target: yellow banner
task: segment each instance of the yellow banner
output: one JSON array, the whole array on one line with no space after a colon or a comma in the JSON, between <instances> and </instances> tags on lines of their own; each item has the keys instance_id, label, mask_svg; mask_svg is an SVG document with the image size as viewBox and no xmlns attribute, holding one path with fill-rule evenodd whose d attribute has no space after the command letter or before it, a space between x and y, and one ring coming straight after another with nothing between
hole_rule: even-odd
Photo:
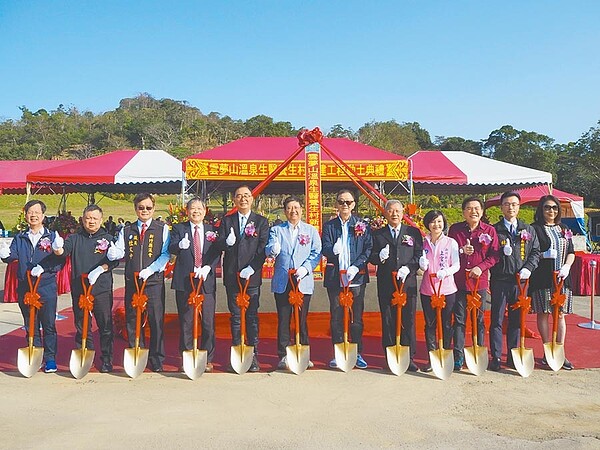
<instances>
[{"instance_id":1,"label":"yellow banner","mask_svg":"<svg viewBox=\"0 0 600 450\"><path fill-rule=\"evenodd\" d=\"M244 162L240 161L188 159L186 163L185 175L187 180L234 180L259 181L263 180L279 166L284 161L260 161ZM404 160L375 162L371 161L346 161L350 168L358 175L369 181L404 181L408 179L408 161ZM294 160L275 179L275 181L302 181L306 179L305 166L306 162ZM333 161L320 161L321 181L347 181L347 176Z\"/></svg>"}]
</instances>

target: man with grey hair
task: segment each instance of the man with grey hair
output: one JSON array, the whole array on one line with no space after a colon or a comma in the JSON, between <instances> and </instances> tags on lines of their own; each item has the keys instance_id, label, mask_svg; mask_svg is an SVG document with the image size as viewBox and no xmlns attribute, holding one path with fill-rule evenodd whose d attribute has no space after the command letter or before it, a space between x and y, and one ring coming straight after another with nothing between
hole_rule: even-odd
<instances>
[{"instance_id":1,"label":"man with grey hair","mask_svg":"<svg viewBox=\"0 0 600 450\"><path fill-rule=\"evenodd\" d=\"M377 277L378 299L381 313L382 327L382 343L384 354L386 347L395 345L396 321L396 315L391 303L395 289L393 276L404 283L407 301L402 310L402 320L401 345L410 345L410 363L408 370L416 373L419 369L413 361L416 351L416 341L415 318L417 295L417 282L416 275L419 268L419 259L422 254L423 244L422 236L418 228L402 224L403 212L403 204L398 200L390 200L386 203L384 214L387 220L388 225L373 232L373 248L370 259L371 263L377 266Z\"/></svg>"}]
</instances>

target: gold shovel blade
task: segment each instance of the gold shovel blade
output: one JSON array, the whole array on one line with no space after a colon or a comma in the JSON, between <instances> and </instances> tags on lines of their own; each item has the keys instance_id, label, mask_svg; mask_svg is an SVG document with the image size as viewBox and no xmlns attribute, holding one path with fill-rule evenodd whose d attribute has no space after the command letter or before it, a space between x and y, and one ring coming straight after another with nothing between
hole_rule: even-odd
<instances>
[{"instance_id":1,"label":"gold shovel blade","mask_svg":"<svg viewBox=\"0 0 600 450\"><path fill-rule=\"evenodd\" d=\"M95 352L94 350L84 349L73 349L71 353L69 365L70 370L75 379L79 379L83 378L87 374L91 368L94 360Z\"/></svg>"},{"instance_id":2,"label":"gold shovel blade","mask_svg":"<svg viewBox=\"0 0 600 450\"><path fill-rule=\"evenodd\" d=\"M544 343L544 351L546 359L548 365L552 370L556 372L560 370L563 365L565 360L565 356L564 345L561 343L556 343L551 342L547 343Z\"/></svg>"},{"instance_id":3,"label":"gold shovel blade","mask_svg":"<svg viewBox=\"0 0 600 450\"><path fill-rule=\"evenodd\" d=\"M529 376L533 372L535 363L534 358L534 354L532 349L523 347L518 347L513 349L512 347L511 352L515 368L520 375L525 378Z\"/></svg>"},{"instance_id":4,"label":"gold shovel blade","mask_svg":"<svg viewBox=\"0 0 600 450\"><path fill-rule=\"evenodd\" d=\"M339 343L334 345L335 360L338 368L345 372L351 371L354 367L356 363L358 354L358 348L356 343L348 343Z\"/></svg>"},{"instance_id":5,"label":"gold shovel blade","mask_svg":"<svg viewBox=\"0 0 600 450\"><path fill-rule=\"evenodd\" d=\"M386 352L387 362L390 369L393 374L399 376L405 373L410 363L410 350L409 346L395 345L386 347Z\"/></svg>"},{"instance_id":6,"label":"gold shovel blade","mask_svg":"<svg viewBox=\"0 0 600 450\"><path fill-rule=\"evenodd\" d=\"M27 347L23 348L19 348L17 358L17 366L20 373L24 376L28 378L32 377L41 367L43 359L43 348L39 347Z\"/></svg>"},{"instance_id":7,"label":"gold shovel blade","mask_svg":"<svg viewBox=\"0 0 600 450\"><path fill-rule=\"evenodd\" d=\"M150 350L138 347L132 348L125 348L124 353L123 366L126 374L132 378L138 377L145 369L148 361L149 351Z\"/></svg>"},{"instance_id":8,"label":"gold shovel blade","mask_svg":"<svg viewBox=\"0 0 600 450\"><path fill-rule=\"evenodd\" d=\"M433 372L439 379L446 380L450 377L454 369L454 357L453 350L439 349L429 351L430 361L431 367Z\"/></svg>"},{"instance_id":9,"label":"gold shovel blade","mask_svg":"<svg viewBox=\"0 0 600 450\"><path fill-rule=\"evenodd\" d=\"M246 373L249 369L252 363L254 351L254 347L245 345L231 346L230 357L230 362L231 366L236 373L241 374Z\"/></svg>"},{"instance_id":10,"label":"gold shovel blade","mask_svg":"<svg viewBox=\"0 0 600 450\"><path fill-rule=\"evenodd\" d=\"M481 346L474 346L470 347L465 347L464 350L466 364L469 371L473 374L477 376L481 375L487 370L489 361L488 358L488 352L487 347Z\"/></svg>"},{"instance_id":11,"label":"gold shovel blade","mask_svg":"<svg viewBox=\"0 0 600 450\"><path fill-rule=\"evenodd\" d=\"M299 375L305 371L308 367L310 359L310 347L307 345L291 345L286 347L286 359L288 367L295 374Z\"/></svg>"},{"instance_id":12,"label":"gold shovel blade","mask_svg":"<svg viewBox=\"0 0 600 450\"><path fill-rule=\"evenodd\" d=\"M196 349L194 350L189 350L183 351L182 356L183 366L184 372L192 381L198 378L205 372L207 363L207 350L202 350Z\"/></svg>"}]
</instances>

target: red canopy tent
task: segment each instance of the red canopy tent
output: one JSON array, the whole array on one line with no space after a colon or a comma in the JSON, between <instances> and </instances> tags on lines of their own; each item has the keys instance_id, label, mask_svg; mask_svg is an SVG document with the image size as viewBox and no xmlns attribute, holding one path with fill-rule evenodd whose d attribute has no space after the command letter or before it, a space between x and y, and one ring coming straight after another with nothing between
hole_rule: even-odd
<instances>
[{"instance_id":1,"label":"red canopy tent","mask_svg":"<svg viewBox=\"0 0 600 450\"><path fill-rule=\"evenodd\" d=\"M246 137L199 153L183 160L183 167L188 181L201 180L210 183L210 190L229 190L243 182L254 185L265 179L271 173L289 156L298 148L298 137ZM406 157L343 138L324 138L321 143L353 169L356 173L369 182L397 182L407 180L409 167ZM304 155L302 151L275 179L266 189L266 193L304 192L305 168ZM334 191L343 186L352 186L346 175L324 151L322 157L322 177L324 191Z\"/></svg>"},{"instance_id":2,"label":"red canopy tent","mask_svg":"<svg viewBox=\"0 0 600 450\"><path fill-rule=\"evenodd\" d=\"M27 180L26 179L28 173L32 171L46 170L70 163L73 161L65 160L4 160L0 162L0 194L22 194L26 193ZM48 188L36 193L51 193Z\"/></svg>"}]
</instances>

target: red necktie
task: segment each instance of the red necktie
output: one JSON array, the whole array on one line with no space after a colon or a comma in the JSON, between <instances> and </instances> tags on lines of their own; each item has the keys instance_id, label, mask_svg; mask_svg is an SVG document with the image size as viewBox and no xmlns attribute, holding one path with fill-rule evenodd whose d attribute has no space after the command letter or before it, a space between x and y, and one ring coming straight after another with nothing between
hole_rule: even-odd
<instances>
[{"instance_id":1,"label":"red necktie","mask_svg":"<svg viewBox=\"0 0 600 450\"><path fill-rule=\"evenodd\" d=\"M199 227L197 224L195 227L193 238L194 260L195 267L201 267L202 265L202 254L200 236Z\"/></svg>"},{"instance_id":2,"label":"red necktie","mask_svg":"<svg viewBox=\"0 0 600 450\"><path fill-rule=\"evenodd\" d=\"M140 241L143 242L145 234L146 233L147 227L146 223L143 223L141 229L140 237Z\"/></svg>"}]
</instances>

